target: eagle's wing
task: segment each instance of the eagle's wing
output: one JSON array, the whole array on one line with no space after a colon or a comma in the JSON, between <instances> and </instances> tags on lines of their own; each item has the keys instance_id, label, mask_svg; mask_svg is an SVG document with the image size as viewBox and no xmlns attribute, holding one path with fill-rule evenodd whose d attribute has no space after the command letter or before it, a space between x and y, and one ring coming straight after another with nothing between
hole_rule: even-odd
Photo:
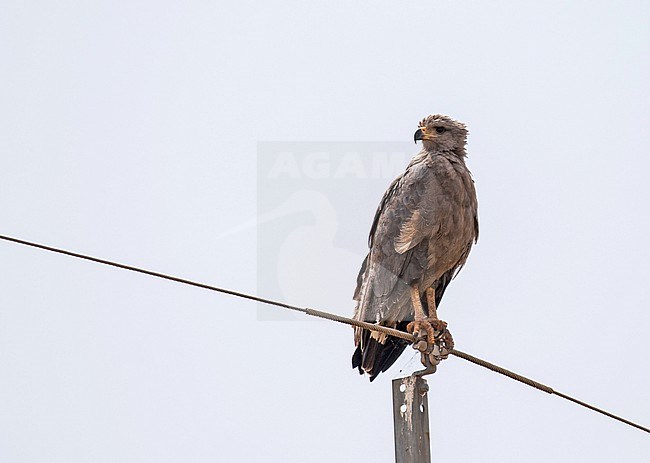
<instances>
[{"instance_id":1,"label":"eagle's wing","mask_svg":"<svg viewBox=\"0 0 650 463\"><path fill-rule=\"evenodd\" d=\"M391 326L397 322L411 319L409 284L423 277L427 266L427 250L425 238L431 236L439 228L442 210L442 186L423 158L409 165L405 173L393 182L385 194L375 215L369 241L370 251L363 264L358 278L355 296L357 303L355 318L371 322L377 322ZM361 330L358 330L355 340L359 343Z\"/></svg>"}]
</instances>

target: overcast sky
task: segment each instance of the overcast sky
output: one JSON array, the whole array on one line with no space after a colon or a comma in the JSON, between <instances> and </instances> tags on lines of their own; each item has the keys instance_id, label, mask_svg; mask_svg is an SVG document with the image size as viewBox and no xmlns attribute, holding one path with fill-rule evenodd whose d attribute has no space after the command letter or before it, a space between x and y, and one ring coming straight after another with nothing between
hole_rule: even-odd
<instances>
[{"instance_id":1,"label":"overcast sky","mask_svg":"<svg viewBox=\"0 0 650 463\"><path fill-rule=\"evenodd\" d=\"M460 276L450 286L438 312L450 325L459 349L487 359L647 426L650 422L650 310L650 197L648 147L650 143L648 1L560 1L297 2L264 2L4 2L0 19L0 233L346 315L353 313L352 296L374 210L391 179L418 149L411 142L418 120L431 113L446 113L470 126L468 163L478 188L481 236ZM0 462L323 462L394 461L390 380L418 366L411 350L372 384L351 369L352 329L330 322L275 319L254 303L0 241ZM452 357L429 380L433 462L649 462L649 435ZM264 169L279 155L295 163L289 182Z\"/></svg>"}]
</instances>

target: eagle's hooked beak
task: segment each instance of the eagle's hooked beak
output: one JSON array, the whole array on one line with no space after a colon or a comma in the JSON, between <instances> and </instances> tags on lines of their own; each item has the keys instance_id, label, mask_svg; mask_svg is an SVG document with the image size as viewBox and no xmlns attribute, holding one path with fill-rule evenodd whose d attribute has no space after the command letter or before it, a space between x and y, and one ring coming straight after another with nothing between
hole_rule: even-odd
<instances>
[{"instance_id":1,"label":"eagle's hooked beak","mask_svg":"<svg viewBox=\"0 0 650 463\"><path fill-rule=\"evenodd\" d=\"M419 140L423 140L423 132L422 128L418 128L414 135L414 141L417 145L417 141Z\"/></svg>"}]
</instances>

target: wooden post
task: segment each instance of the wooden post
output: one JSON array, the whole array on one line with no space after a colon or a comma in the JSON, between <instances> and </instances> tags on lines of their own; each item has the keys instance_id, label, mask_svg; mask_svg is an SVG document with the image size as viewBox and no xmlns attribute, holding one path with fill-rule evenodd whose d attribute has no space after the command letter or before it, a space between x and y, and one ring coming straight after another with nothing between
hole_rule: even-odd
<instances>
[{"instance_id":1,"label":"wooden post","mask_svg":"<svg viewBox=\"0 0 650 463\"><path fill-rule=\"evenodd\" d=\"M420 376L411 376L403 378L399 378L392 381L395 448L395 463L430 463L430 440L428 406L428 385L426 380Z\"/></svg>"}]
</instances>

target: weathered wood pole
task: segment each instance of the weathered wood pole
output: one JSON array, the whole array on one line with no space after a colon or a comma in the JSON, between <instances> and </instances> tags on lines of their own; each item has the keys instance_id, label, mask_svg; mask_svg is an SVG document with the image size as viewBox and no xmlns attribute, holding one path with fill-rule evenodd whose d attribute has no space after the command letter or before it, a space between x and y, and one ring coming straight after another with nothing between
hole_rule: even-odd
<instances>
[{"instance_id":1,"label":"weathered wood pole","mask_svg":"<svg viewBox=\"0 0 650 463\"><path fill-rule=\"evenodd\" d=\"M399 378L392 381L395 448L395 463L430 463L431 459L430 452L430 440L428 406L428 385L426 380L420 376L411 376L403 378Z\"/></svg>"}]
</instances>

